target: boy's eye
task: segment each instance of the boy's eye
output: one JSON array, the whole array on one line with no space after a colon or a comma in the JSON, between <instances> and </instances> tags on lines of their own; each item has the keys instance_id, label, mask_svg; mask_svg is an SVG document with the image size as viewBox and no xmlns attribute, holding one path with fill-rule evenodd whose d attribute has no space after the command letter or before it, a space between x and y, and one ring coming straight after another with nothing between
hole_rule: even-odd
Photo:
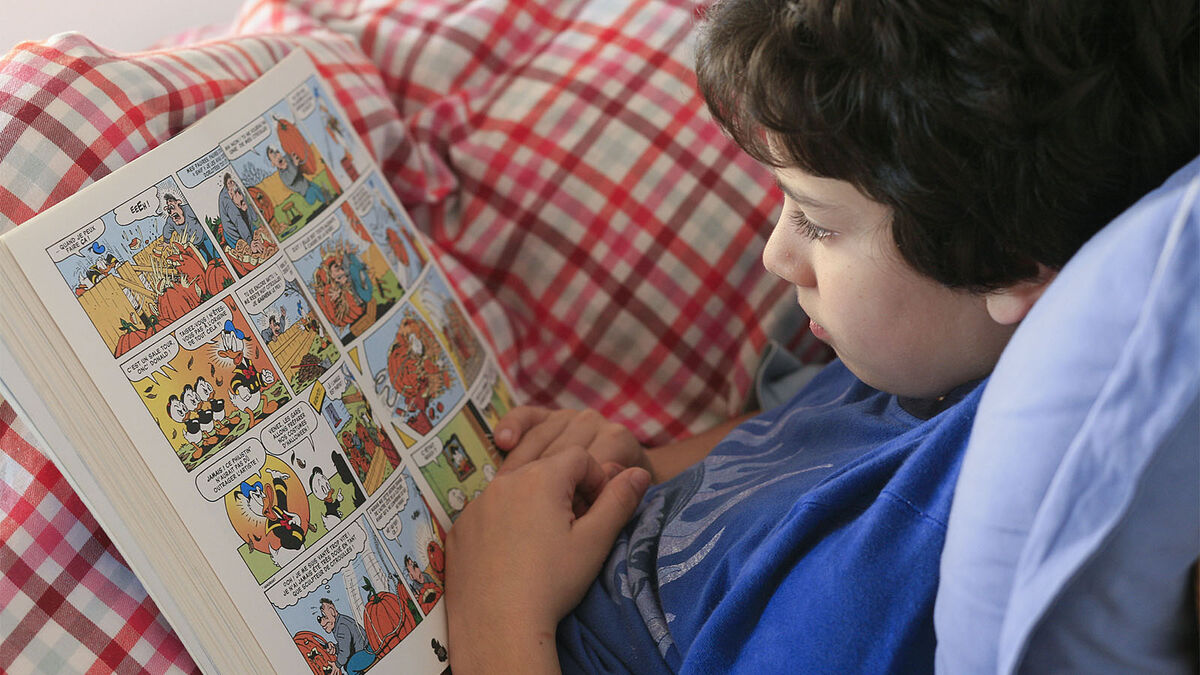
<instances>
[{"instance_id":1,"label":"boy's eye","mask_svg":"<svg viewBox=\"0 0 1200 675\"><path fill-rule=\"evenodd\" d=\"M789 215L792 224L796 230L811 240L816 241L820 241L832 236L837 233L821 227L812 222L799 208L793 208Z\"/></svg>"}]
</instances>

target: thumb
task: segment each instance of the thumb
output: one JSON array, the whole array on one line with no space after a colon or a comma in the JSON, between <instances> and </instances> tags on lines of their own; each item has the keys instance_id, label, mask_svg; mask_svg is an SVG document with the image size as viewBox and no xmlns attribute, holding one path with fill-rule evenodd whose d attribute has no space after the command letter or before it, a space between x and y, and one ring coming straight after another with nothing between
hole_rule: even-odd
<instances>
[{"instance_id":1,"label":"thumb","mask_svg":"<svg viewBox=\"0 0 1200 675\"><path fill-rule=\"evenodd\" d=\"M601 549L601 558L605 557L617 535L633 515L651 481L650 473L639 467L631 467L621 472L607 482L585 514L576 520L573 531L584 533L580 538L582 547Z\"/></svg>"}]
</instances>

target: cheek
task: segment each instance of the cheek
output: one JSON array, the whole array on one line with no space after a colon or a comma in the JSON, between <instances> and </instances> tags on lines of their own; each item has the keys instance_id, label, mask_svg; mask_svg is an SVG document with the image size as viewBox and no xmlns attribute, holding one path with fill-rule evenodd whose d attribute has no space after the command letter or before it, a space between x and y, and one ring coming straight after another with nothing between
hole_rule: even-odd
<instances>
[{"instance_id":1,"label":"cheek","mask_svg":"<svg viewBox=\"0 0 1200 675\"><path fill-rule=\"evenodd\" d=\"M818 284L821 289L821 305L826 311L823 315L831 325L827 328L840 328L844 339L882 353L904 348L903 343L908 342L915 326L921 322L919 299L906 284L898 283L895 277L873 270L869 261L855 266L840 266L830 269L836 262L818 273Z\"/></svg>"}]
</instances>

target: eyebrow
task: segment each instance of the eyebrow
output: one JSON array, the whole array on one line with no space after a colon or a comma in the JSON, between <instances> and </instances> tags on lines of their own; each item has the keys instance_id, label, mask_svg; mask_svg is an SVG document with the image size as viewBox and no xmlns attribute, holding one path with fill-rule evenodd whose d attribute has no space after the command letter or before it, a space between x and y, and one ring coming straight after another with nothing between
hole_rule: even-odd
<instances>
[{"instance_id":1,"label":"eyebrow","mask_svg":"<svg viewBox=\"0 0 1200 675\"><path fill-rule=\"evenodd\" d=\"M780 181L778 177L774 177L774 182L777 187L781 191L788 197L799 204L813 208L827 209L832 207L828 204L816 200L810 197L795 192L787 187Z\"/></svg>"}]
</instances>

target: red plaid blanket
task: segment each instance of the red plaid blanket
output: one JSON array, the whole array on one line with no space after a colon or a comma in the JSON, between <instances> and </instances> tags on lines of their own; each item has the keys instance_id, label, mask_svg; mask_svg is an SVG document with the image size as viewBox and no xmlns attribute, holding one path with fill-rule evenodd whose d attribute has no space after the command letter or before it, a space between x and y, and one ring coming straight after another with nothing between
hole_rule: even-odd
<instances>
[{"instance_id":1,"label":"red plaid blanket","mask_svg":"<svg viewBox=\"0 0 1200 675\"><path fill-rule=\"evenodd\" d=\"M792 346L813 359L824 352L796 329L787 287L769 278L757 261L778 201L767 172L742 155L711 122L696 92L688 40L700 9L692 3L649 0L630 2L505 0L360 2L262 0L248 5L226 34L194 44L135 54L112 54L77 34L20 46L0 62L0 231L10 229L143 153L216 107L293 49L308 51L440 259L525 400L548 405L595 408L627 424L651 445L711 426L741 409L768 336L790 336ZM0 672L162 672L195 666L84 506L4 404L0 415Z\"/></svg>"}]
</instances>

